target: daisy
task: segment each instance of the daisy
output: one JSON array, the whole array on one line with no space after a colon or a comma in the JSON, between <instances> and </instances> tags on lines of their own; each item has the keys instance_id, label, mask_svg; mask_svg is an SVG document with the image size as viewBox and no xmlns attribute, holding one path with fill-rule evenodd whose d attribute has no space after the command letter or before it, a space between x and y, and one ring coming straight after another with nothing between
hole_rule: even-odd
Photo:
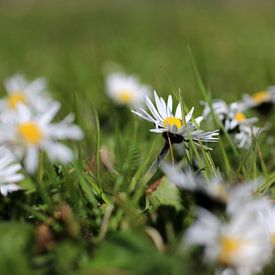
<instances>
[{"instance_id":1,"label":"daisy","mask_svg":"<svg viewBox=\"0 0 275 275\"><path fill-rule=\"evenodd\" d=\"M150 95L150 90L149 86L141 84L135 76L130 75L126 75L122 73L113 73L108 75L106 79L106 89L107 93L111 99L115 102L120 105L127 105L132 107L143 106L143 100L145 96Z\"/></svg>"},{"instance_id":2,"label":"daisy","mask_svg":"<svg viewBox=\"0 0 275 275\"><path fill-rule=\"evenodd\" d=\"M229 132L239 131L239 127L243 126L250 126L254 124L258 120L256 117L248 118L246 116L243 112L243 108L242 104L238 103L233 103L231 104L230 105L230 112L229 112L224 124L225 125L225 129Z\"/></svg>"},{"instance_id":3,"label":"daisy","mask_svg":"<svg viewBox=\"0 0 275 275\"><path fill-rule=\"evenodd\" d=\"M197 145L199 141L204 142L218 142L218 130L214 131L206 132L198 128L203 118L202 116L198 117L194 119L195 123L193 123L192 119L194 108L194 106L186 116L183 116L182 111L181 105L180 103L177 105L175 115L173 113L173 103L171 94L168 97L167 104L162 97L158 97L157 93L154 90L154 96L156 107L154 105L151 100L147 96L145 99L146 104L151 114L147 113L142 107L137 110L132 110L133 113L137 115L143 119L153 123L155 126L155 128L150 130L151 132L160 133L167 139L168 137L172 143L180 143L183 141L188 142L191 138Z\"/></svg>"},{"instance_id":4,"label":"daisy","mask_svg":"<svg viewBox=\"0 0 275 275\"><path fill-rule=\"evenodd\" d=\"M47 87L47 84L44 78L40 78L36 79L29 83L22 75L16 75L11 77L5 81L4 85L7 92L7 96L0 101L0 106L2 111L15 111L19 103L20 104L24 104L36 112L40 112L46 110L51 102L52 101L46 91Z\"/></svg>"},{"instance_id":5,"label":"daisy","mask_svg":"<svg viewBox=\"0 0 275 275\"><path fill-rule=\"evenodd\" d=\"M227 116L230 111L230 109L227 103L224 101L220 99L216 99L211 102L211 106L217 118L223 123L227 117ZM205 118L209 117L211 114L211 109L208 103L202 101L201 104L204 105L203 116Z\"/></svg>"},{"instance_id":6,"label":"daisy","mask_svg":"<svg viewBox=\"0 0 275 275\"><path fill-rule=\"evenodd\" d=\"M16 162L15 158L12 154L6 147L2 146L0 146L0 193L5 196L9 193L15 191L19 190L21 188L15 183L21 181L24 177L23 175L19 173L19 170L21 170L21 165Z\"/></svg>"},{"instance_id":7,"label":"daisy","mask_svg":"<svg viewBox=\"0 0 275 275\"><path fill-rule=\"evenodd\" d=\"M234 102L230 104L225 103L223 100L217 99L212 101L211 106L215 115L221 122L224 126L226 131L230 133L237 132L238 132L240 125L251 125L257 121L257 118L253 117L254 118L247 118L245 114L244 113L245 107L243 103L238 102ZM206 107L204 107L203 116L205 118L209 117L211 114L211 109L208 103L204 102L201 103Z\"/></svg>"},{"instance_id":8,"label":"daisy","mask_svg":"<svg viewBox=\"0 0 275 275\"><path fill-rule=\"evenodd\" d=\"M247 95L247 94L243 96L243 103L246 108L252 108L256 109L262 113L265 114L269 113L275 102L275 86L270 86L265 90L257 92L251 95Z\"/></svg>"},{"instance_id":9,"label":"daisy","mask_svg":"<svg viewBox=\"0 0 275 275\"><path fill-rule=\"evenodd\" d=\"M40 115L33 115L30 109L23 105L19 105L17 109L17 116L0 124L0 143L7 145L13 150L18 157L24 159L24 166L29 173L35 172L38 166L38 155L40 150L45 151L51 161L58 161L62 163L67 163L73 159L73 153L68 147L58 142L59 140L68 139L81 139L83 136L81 129L76 125L72 123L74 119L73 115L68 115L65 119L60 122L56 123L51 122L60 108L60 103L54 102L47 111Z\"/></svg>"},{"instance_id":10,"label":"daisy","mask_svg":"<svg viewBox=\"0 0 275 275\"><path fill-rule=\"evenodd\" d=\"M266 232L262 223L255 219L255 213L246 209L237 213L227 222L223 222L217 217L206 210L202 209L198 209L198 219L188 230L185 236L186 243L190 245L196 244L204 247L204 252L205 260L210 263L217 262L222 266L234 268L237 274L254 274L261 271L264 266L271 259L272 253L272 247L269 236Z\"/></svg>"},{"instance_id":11,"label":"daisy","mask_svg":"<svg viewBox=\"0 0 275 275\"><path fill-rule=\"evenodd\" d=\"M251 201L253 199L255 191L256 191L262 181L261 178L256 179L245 182L232 186L225 183L220 175L213 177L208 181L200 174L196 174L190 170L182 171L178 166L172 165L165 163L161 167L169 182L175 185L180 189L186 191L190 193L196 198L196 202L207 209L224 206L221 208L225 209L228 214L234 213L243 207L246 203Z\"/></svg>"}]
</instances>

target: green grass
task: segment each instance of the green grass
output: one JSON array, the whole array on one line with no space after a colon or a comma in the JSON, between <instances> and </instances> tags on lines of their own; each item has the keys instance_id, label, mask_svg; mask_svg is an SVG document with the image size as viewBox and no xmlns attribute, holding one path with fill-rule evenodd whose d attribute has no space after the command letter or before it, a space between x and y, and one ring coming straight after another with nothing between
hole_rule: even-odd
<instances>
[{"instance_id":1,"label":"green grass","mask_svg":"<svg viewBox=\"0 0 275 275\"><path fill-rule=\"evenodd\" d=\"M275 18L273 10L262 6L228 6L208 4L182 4L176 1L172 3L161 1L87 1L38 4L27 2L0 3L0 81L17 72L23 72L29 79L41 76L47 77L53 97L62 102L61 116L71 111L75 113L77 122L85 132L85 139L73 145L78 158L69 166L51 166L45 158L40 174L24 181L27 192L13 194L0 200L0 213L2 220L0 224L0 274L122 274L211 274L212 270L197 264L189 255L179 256L178 249L183 230L192 220L192 208L179 204L175 190L170 190L163 180L157 192L152 197L143 195L148 185L161 177L160 171L149 181L144 176L163 145L163 139L149 132L149 124L137 119L129 110L117 107L105 96L104 77L108 64L115 63L122 65L126 72L139 75L142 81L151 85L163 96L173 93L175 98L179 96L188 107L195 106L195 112L198 116L203 108L198 103L210 94L229 102L239 99L242 94L260 90L275 82L275 39L274 32ZM228 181L234 183L264 174L266 182L261 191L271 188L275 178L273 171L275 164L274 153L265 142L267 134L263 134L259 142L259 150L241 151L232 146L224 136L220 145L214 145L214 150L201 155L190 147L189 159L201 158L201 166L205 165L205 175L209 177L218 170L224 171ZM114 157L114 170L108 171L101 161L99 149L107 147ZM275 133L272 127L269 133Z\"/></svg>"}]
</instances>

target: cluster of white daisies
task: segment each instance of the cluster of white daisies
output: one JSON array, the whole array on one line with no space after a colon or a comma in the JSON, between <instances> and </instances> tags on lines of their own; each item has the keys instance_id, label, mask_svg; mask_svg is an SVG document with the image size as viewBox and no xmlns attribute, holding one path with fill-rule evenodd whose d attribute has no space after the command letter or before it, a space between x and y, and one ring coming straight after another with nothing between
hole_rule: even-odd
<instances>
[{"instance_id":1,"label":"cluster of white daisies","mask_svg":"<svg viewBox=\"0 0 275 275\"><path fill-rule=\"evenodd\" d=\"M271 261L275 244L275 207L272 199L268 196L261 195L256 191L262 179L243 183L233 186L226 185L220 176L214 178L207 183L201 175L196 175L190 171L183 172L179 167L172 166L165 164L162 169L171 183L176 185L181 190L186 193L190 193L195 197L199 194L197 203L202 206L197 208L197 219L189 228L185 234L183 244L184 248L195 245L202 247L205 261L209 264L218 264L219 267L216 274L224 274L229 275L233 274L246 275L254 274L262 271L263 267Z\"/></svg>"},{"instance_id":2,"label":"cluster of white daisies","mask_svg":"<svg viewBox=\"0 0 275 275\"><path fill-rule=\"evenodd\" d=\"M275 101L275 86L271 86L266 90L257 92L252 95L244 95L241 101L228 104L224 101L220 99L213 100L210 104L205 102L201 102L205 107L202 115L206 118L210 117L218 119L224 126L224 130L233 136L234 140L239 148L250 148L254 139L258 138L261 132L265 128L259 128L253 124L259 120L255 117L248 118L245 113L247 111L251 109L255 109L264 114L270 112L274 105Z\"/></svg>"},{"instance_id":3,"label":"cluster of white daisies","mask_svg":"<svg viewBox=\"0 0 275 275\"><path fill-rule=\"evenodd\" d=\"M152 95L150 87L139 82L138 78L132 75L128 75L121 73L114 73L107 76L106 81L106 87L107 93L113 101L120 105L125 105L133 109L133 113L146 120L153 123L156 127L150 131L157 133L162 133L167 132L173 135L181 135L184 141L188 141L191 137L197 144L199 139L202 142L208 142L217 141L218 131L205 132L199 129L200 122L204 119L209 121L212 118L218 119L223 126L224 130L233 136L233 139L238 147L248 149L251 147L254 139L257 139L264 128L260 128L254 125L258 120L256 117L248 118L245 113L247 110L256 109L265 113L271 110L275 103L275 86L270 87L265 91L261 91L256 93L251 96L245 94L241 101L228 104L224 101L220 99L214 100L211 103L203 102L204 108L202 115L196 119L192 119L194 108L185 116L182 111L182 107L179 103L176 108L175 114L173 114L173 104L171 95L166 102L163 98L159 98L155 91ZM144 104L148 107L150 114L144 109ZM151 102L150 97L154 97L155 105Z\"/></svg>"},{"instance_id":4,"label":"cluster of white daisies","mask_svg":"<svg viewBox=\"0 0 275 275\"><path fill-rule=\"evenodd\" d=\"M46 80L42 78L29 82L21 75L15 75L5 81L4 86L7 94L0 101L0 185L1 193L5 195L10 192L20 189L20 186L16 184L23 179L26 173L32 174L37 171L39 164L39 155L41 151L46 153L50 161L55 162L55 161L66 164L73 159L73 151L65 145L58 141L68 139L75 140L79 140L83 138L83 132L77 125L73 124L74 115L70 114L61 121L57 122L53 121L61 106L60 103L52 99L48 93Z\"/></svg>"}]
</instances>

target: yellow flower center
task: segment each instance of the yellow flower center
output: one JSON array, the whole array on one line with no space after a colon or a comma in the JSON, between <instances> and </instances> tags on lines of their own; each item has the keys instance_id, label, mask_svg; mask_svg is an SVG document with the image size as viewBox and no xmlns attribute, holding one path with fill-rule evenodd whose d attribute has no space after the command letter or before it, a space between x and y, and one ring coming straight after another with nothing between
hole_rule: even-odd
<instances>
[{"instance_id":1,"label":"yellow flower center","mask_svg":"<svg viewBox=\"0 0 275 275\"><path fill-rule=\"evenodd\" d=\"M242 244L241 240L231 237L223 237L220 242L221 250L220 249L219 260L224 264L230 264L232 261L232 256L240 249Z\"/></svg>"},{"instance_id":2,"label":"yellow flower center","mask_svg":"<svg viewBox=\"0 0 275 275\"><path fill-rule=\"evenodd\" d=\"M118 95L118 98L120 102L124 104L128 104L132 102L134 97L132 92L128 90L121 90Z\"/></svg>"},{"instance_id":3,"label":"yellow flower center","mask_svg":"<svg viewBox=\"0 0 275 275\"><path fill-rule=\"evenodd\" d=\"M228 200L228 194L225 189L223 185L220 183L215 186L215 191L218 196L224 201L227 202Z\"/></svg>"},{"instance_id":4,"label":"yellow flower center","mask_svg":"<svg viewBox=\"0 0 275 275\"><path fill-rule=\"evenodd\" d=\"M18 126L18 130L23 139L28 143L34 145L38 144L41 140L43 136L43 134L40 128L37 124L38 123L33 122L29 121L31 122L26 122L22 123Z\"/></svg>"},{"instance_id":5,"label":"yellow flower center","mask_svg":"<svg viewBox=\"0 0 275 275\"><path fill-rule=\"evenodd\" d=\"M266 91L262 91L258 92L253 95L252 96L252 100L256 103L260 103L265 102L269 100L270 100L270 94Z\"/></svg>"},{"instance_id":6,"label":"yellow flower center","mask_svg":"<svg viewBox=\"0 0 275 275\"><path fill-rule=\"evenodd\" d=\"M183 124L181 119L180 119L173 117L170 117L166 118L163 122L164 126L166 127L170 126L171 128L174 124L178 129L182 127Z\"/></svg>"},{"instance_id":7,"label":"yellow flower center","mask_svg":"<svg viewBox=\"0 0 275 275\"><path fill-rule=\"evenodd\" d=\"M24 103L26 100L24 95L20 92L16 92L14 93L7 97L9 98L7 99L9 107L14 109L14 107L15 109L18 103Z\"/></svg>"},{"instance_id":8,"label":"yellow flower center","mask_svg":"<svg viewBox=\"0 0 275 275\"><path fill-rule=\"evenodd\" d=\"M238 122L241 122L245 120L246 118L246 116L241 112L237 112L235 116L235 120Z\"/></svg>"}]
</instances>

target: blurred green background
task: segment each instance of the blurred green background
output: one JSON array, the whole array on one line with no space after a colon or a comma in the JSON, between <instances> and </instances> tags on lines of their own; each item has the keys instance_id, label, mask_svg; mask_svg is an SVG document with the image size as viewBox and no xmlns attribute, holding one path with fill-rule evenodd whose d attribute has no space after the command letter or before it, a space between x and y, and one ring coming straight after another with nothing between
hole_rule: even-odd
<instances>
[{"instance_id":1,"label":"blurred green background","mask_svg":"<svg viewBox=\"0 0 275 275\"><path fill-rule=\"evenodd\" d=\"M108 62L113 62L122 65L126 72L138 74L143 81L150 84L162 94L169 93L173 89L181 88L189 103L195 104L202 97L198 92L187 49L188 44L191 47L204 81L215 96L233 100L241 93L257 91L274 82L275 46L275 10L266 1L226 1L107 1L21 1L5 1L0 4L0 80L16 72L24 72L28 77L47 76L50 84L58 99L69 101L70 97L63 98L75 92L84 105L92 103L104 112L108 111L104 94L104 68Z\"/></svg>"}]
</instances>

